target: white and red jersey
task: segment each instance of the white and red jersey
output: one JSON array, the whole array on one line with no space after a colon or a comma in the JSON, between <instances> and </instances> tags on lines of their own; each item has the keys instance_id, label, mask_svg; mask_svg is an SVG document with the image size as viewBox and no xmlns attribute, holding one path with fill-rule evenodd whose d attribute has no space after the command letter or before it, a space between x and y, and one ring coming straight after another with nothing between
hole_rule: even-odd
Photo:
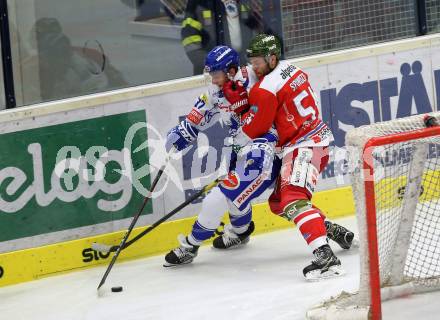
<instances>
[{"instance_id":1,"label":"white and red jersey","mask_svg":"<svg viewBox=\"0 0 440 320\"><path fill-rule=\"evenodd\" d=\"M254 85L250 91L249 96L250 111L249 118L242 127L242 132L251 139L257 138L269 130L273 123L279 135L278 147L328 146L333 139L333 135L327 126L319 117L319 112L316 99L313 91L309 83L307 74L300 69L291 64L286 61L280 61L275 69Z\"/></svg>"}]
</instances>

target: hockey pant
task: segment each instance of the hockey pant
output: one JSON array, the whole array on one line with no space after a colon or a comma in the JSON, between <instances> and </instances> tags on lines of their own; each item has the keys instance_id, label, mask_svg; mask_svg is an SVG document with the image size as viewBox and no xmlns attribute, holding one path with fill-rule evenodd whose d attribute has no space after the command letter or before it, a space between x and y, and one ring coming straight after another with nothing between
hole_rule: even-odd
<instances>
[{"instance_id":1,"label":"hockey pant","mask_svg":"<svg viewBox=\"0 0 440 320\"><path fill-rule=\"evenodd\" d=\"M320 173L325 167L329 161L328 147L307 147L295 149L284 155L281 161L281 170L276 182L274 190L269 199L269 205L272 212L290 221L294 222L309 246L313 250L327 243L326 240L326 230L324 222L325 217L321 210L311 204L311 199Z\"/></svg>"},{"instance_id":2,"label":"hockey pant","mask_svg":"<svg viewBox=\"0 0 440 320\"><path fill-rule=\"evenodd\" d=\"M247 172L238 166L235 171L231 171L226 179L217 187L212 190L205 198L202 204L202 209L198 216L197 220L194 224L191 233L188 237L189 242L194 245L199 245L214 235L215 231L220 225L224 212L228 209L230 222L234 231L238 234L242 233L246 231L252 219L252 212L251 201L260 195L273 184L280 170L281 162L275 161L271 174L264 174L260 172Z\"/></svg>"}]
</instances>

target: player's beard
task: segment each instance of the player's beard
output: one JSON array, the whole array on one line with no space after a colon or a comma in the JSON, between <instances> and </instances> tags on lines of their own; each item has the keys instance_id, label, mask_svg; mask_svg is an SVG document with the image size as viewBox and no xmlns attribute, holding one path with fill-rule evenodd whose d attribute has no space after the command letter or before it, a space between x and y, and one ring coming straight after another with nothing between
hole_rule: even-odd
<instances>
[{"instance_id":1,"label":"player's beard","mask_svg":"<svg viewBox=\"0 0 440 320\"><path fill-rule=\"evenodd\" d=\"M255 72L257 76L260 80L266 75L270 73L272 70L270 68L268 63L266 63L264 67L264 70L263 68L260 70L255 71Z\"/></svg>"}]
</instances>

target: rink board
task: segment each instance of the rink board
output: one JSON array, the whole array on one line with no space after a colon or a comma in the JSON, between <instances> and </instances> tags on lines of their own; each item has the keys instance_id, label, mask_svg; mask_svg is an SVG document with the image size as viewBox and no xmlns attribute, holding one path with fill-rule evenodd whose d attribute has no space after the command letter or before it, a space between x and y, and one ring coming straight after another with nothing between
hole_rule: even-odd
<instances>
[{"instance_id":1,"label":"rink board","mask_svg":"<svg viewBox=\"0 0 440 320\"><path fill-rule=\"evenodd\" d=\"M405 175L401 176L384 178L375 183L375 194L377 207L375 208L378 210L383 210L390 209L401 206L407 183L408 177ZM423 204L427 202L438 201L440 198L440 190L435 186L440 180L440 170L426 170L423 174L422 183L419 198L419 203ZM394 194L394 197L389 196Z\"/></svg>"},{"instance_id":2,"label":"rink board","mask_svg":"<svg viewBox=\"0 0 440 320\"><path fill-rule=\"evenodd\" d=\"M10 152L0 154L0 286L29 280L53 273L94 265L109 259L90 250L90 244L97 239L103 239L111 244L119 242L121 231L129 225L142 197L142 188L148 188L151 177L163 163L163 140L168 130L187 114L205 84L203 76L188 78L9 110L0 113L0 147ZM322 118L334 132L336 146L332 152L330 162L321 175L315 199L329 216L354 213L348 178L347 154L344 148L346 132L353 127L430 111L437 110L440 96L440 36L432 35L297 59L292 61L307 72L320 104ZM206 134L200 134L198 143L180 158L173 160L167 174L170 179L165 192L153 200L140 219L138 225L150 225L186 199L196 190L213 180L222 158L221 151L226 133L224 127L215 124ZM200 211L200 200L184 209L169 223L123 255L126 259L163 252L176 245L176 233L189 231L195 214ZM77 174L73 189L68 192L61 190L61 179L53 178L64 164L74 167L75 161L66 160L75 154L78 169L87 157L105 162L109 176L95 184L85 185ZM262 232L287 226L283 221L266 212L266 205L256 205L257 231ZM116 174L117 170L142 169L145 163L156 169L137 180L128 175ZM88 161L94 174L98 161ZM60 160L58 156L65 146L69 149ZM109 153L104 157L101 147L105 147ZM265 193L257 202L267 199ZM149 141L147 147L141 143L145 140ZM440 154L440 150L434 150L436 156Z\"/></svg>"},{"instance_id":3,"label":"rink board","mask_svg":"<svg viewBox=\"0 0 440 320\"><path fill-rule=\"evenodd\" d=\"M103 254L93 250L90 245L95 242L111 245L119 244L126 231L119 231L113 233L85 238L36 248L21 250L0 255L0 264L1 268L0 287L13 284L41 278L56 273L94 266L100 264L108 264L113 254ZM192 217L173 221L166 222L121 253L119 259L121 261L164 253L177 246L177 234L190 231L196 218ZM338 188L340 189L318 192L314 198L314 204L321 208L325 208L327 216L331 219L351 215L354 211L354 204L350 187ZM267 203L255 204L253 214L256 227L256 234L285 228L294 227L293 224L271 213ZM138 227L133 230L132 238L141 232L146 227Z\"/></svg>"}]
</instances>

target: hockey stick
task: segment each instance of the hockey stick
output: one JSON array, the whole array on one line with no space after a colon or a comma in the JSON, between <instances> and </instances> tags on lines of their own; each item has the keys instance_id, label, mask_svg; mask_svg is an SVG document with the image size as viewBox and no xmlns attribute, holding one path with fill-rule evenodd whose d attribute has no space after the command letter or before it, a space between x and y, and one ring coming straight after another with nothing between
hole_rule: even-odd
<instances>
[{"instance_id":1,"label":"hockey stick","mask_svg":"<svg viewBox=\"0 0 440 320\"><path fill-rule=\"evenodd\" d=\"M123 248L136 223L144 209L146 205L152 197L152 194L167 165L169 161L169 154L165 162L159 170L150 188L149 195L146 196L139 210L132 220L130 225L117 249L116 249L111 261L106 270L98 286L97 290L99 290L105 282L107 278L121 251L121 248ZM171 149L170 153L174 153L174 149Z\"/></svg>"},{"instance_id":2,"label":"hockey stick","mask_svg":"<svg viewBox=\"0 0 440 320\"><path fill-rule=\"evenodd\" d=\"M104 244L94 243L92 244L92 248L103 253L114 252L120 252L123 245L122 250L125 249L138 240L150 232L165 221L177 213L198 198L206 194L218 184L222 179L218 178L216 180L205 186L166 215L161 218L148 227L128 242L121 243L120 245L113 246L109 246Z\"/></svg>"}]
</instances>

